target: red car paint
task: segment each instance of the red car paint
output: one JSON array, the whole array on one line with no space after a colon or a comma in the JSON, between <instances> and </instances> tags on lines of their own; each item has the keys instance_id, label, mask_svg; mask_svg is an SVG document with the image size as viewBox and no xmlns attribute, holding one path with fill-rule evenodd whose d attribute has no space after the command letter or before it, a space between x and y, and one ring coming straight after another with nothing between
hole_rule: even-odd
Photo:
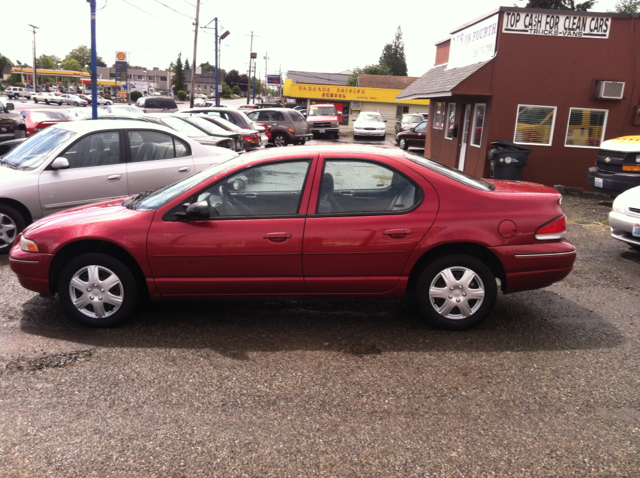
<instances>
[{"instance_id":1,"label":"red car paint","mask_svg":"<svg viewBox=\"0 0 640 478\"><path fill-rule=\"evenodd\" d=\"M575 258L575 248L563 238L561 196L556 190L542 185L516 181L492 180L495 190L477 189L408 159L401 150L365 147L301 147L260 151L229 162L228 169L208 179L155 210L134 210L123 207L121 199L84 206L48 216L27 227L17 239L10 253L10 265L24 287L45 294L55 293L58 269L51 267L56 255L79 247L118 250L129 257L146 282L149 294L152 298L201 298L251 296L274 297L379 298L401 298L426 264L446 254L457 253L472 255L491 265L504 293L541 288L560 280L570 274ZM296 215L283 217L231 217L169 222L167 215L187 201L194 193L258 164L306 158L310 163ZM324 163L331 160L356 160L384 166L407 178L419 188L417 206L403 213L374 214L360 213L319 214ZM559 237L543 241L533 238L537 231L554 221L560 225L545 228ZM19 245L22 236L38 244L39 252L24 252Z\"/></svg>"},{"instance_id":2,"label":"red car paint","mask_svg":"<svg viewBox=\"0 0 640 478\"><path fill-rule=\"evenodd\" d=\"M24 117L27 130L27 135L31 136L51 125L68 121L73 121L72 117L63 112L49 109L31 109L29 110L24 110L20 112Z\"/></svg>"}]
</instances>

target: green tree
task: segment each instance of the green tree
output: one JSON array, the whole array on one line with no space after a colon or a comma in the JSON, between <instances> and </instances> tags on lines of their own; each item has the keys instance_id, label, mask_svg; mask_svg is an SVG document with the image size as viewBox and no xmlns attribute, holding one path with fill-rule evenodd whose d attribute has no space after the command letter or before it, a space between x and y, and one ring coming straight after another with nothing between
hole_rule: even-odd
<instances>
[{"instance_id":1,"label":"green tree","mask_svg":"<svg viewBox=\"0 0 640 478\"><path fill-rule=\"evenodd\" d=\"M75 59L71 58L67 58L60 63L60 68L63 70L78 71L82 71L82 65Z\"/></svg>"},{"instance_id":2,"label":"green tree","mask_svg":"<svg viewBox=\"0 0 640 478\"><path fill-rule=\"evenodd\" d=\"M6 81L8 85L13 86L23 86L22 82L22 78L21 74L17 73L12 73Z\"/></svg>"},{"instance_id":3,"label":"green tree","mask_svg":"<svg viewBox=\"0 0 640 478\"><path fill-rule=\"evenodd\" d=\"M179 100L183 101L185 100L187 96L187 92L183 90L180 90L176 92L176 96L177 95Z\"/></svg>"},{"instance_id":4,"label":"green tree","mask_svg":"<svg viewBox=\"0 0 640 478\"><path fill-rule=\"evenodd\" d=\"M348 80L348 86L357 86L358 76L360 74L383 75L391 75L392 73L391 69L388 65L384 64L383 65L379 64L375 65L367 65L363 68L358 67L354 68L353 73Z\"/></svg>"},{"instance_id":5,"label":"green tree","mask_svg":"<svg viewBox=\"0 0 640 478\"><path fill-rule=\"evenodd\" d=\"M223 98L232 98L232 92L231 88L226 84L228 83L222 82L221 85L222 93L221 93Z\"/></svg>"},{"instance_id":6,"label":"green tree","mask_svg":"<svg viewBox=\"0 0 640 478\"><path fill-rule=\"evenodd\" d=\"M84 69L89 70L91 65L91 49L86 46L82 45L70 51L70 53L66 55L65 59L73 59L77 61L81 66L81 70ZM98 66L106 66L106 65L100 56L97 56L97 62Z\"/></svg>"},{"instance_id":7,"label":"green tree","mask_svg":"<svg viewBox=\"0 0 640 478\"><path fill-rule=\"evenodd\" d=\"M235 95L241 95L242 91L238 85L236 83L231 89L232 94Z\"/></svg>"},{"instance_id":8,"label":"green tree","mask_svg":"<svg viewBox=\"0 0 640 478\"><path fill-rule=\"evenodd\" d=\"M0 55L0 75L6 65L13 66L14 66L14 63L7 57L1 54Z\"/></svg>"},{"instance_id":9,"label":"green tree","mask_svg":"<svg viewBox=\"0 0 640 478\"><path fill-rule=\"evenodd\" d=\"M587 0L578 4L575 0L529 0L525 7L528 8L557 9L561 10L582 11L587 11L592 8L596 2L596 0Z\"/></svg>"},{"instance_id":10,"label":"green tree","mask_svg":"<svg viewBox=\"0 0 640 478\"><path fill-rule=\"evenodd\" d=\"M130 100L135 103L139 98L143 96L143 94L139 91L135 90L130 92Z\"/></svg>"},{"instance_id":11,"label":"green tree","mask_svg":"<svg viewBox=\"0 0 640 478\"><path fill-rule=\"evenodd\" d=\"M177 95L179 91L187 91L186 78L183 65L181 58L181 53L180 53L175 63L173 70L173 76L171 80L171 84L173 85L173 92Z\"/></svg>"},{"instance_id":12,"label":"green tree","mask_svg":"<svg viewBox=\"0 0 640 478\"><path fill-rule=\"evenodd\" d=\"M618 13L637 13L640 9L640 0L619 0L615 6L615 11Z\"/></svg>"},{"instance_id":13,"label":"green tree","mask_svg":"<svg viewBox=\"0 0 640 478\"><path fill-rule=\"evenodd\" d=\"M390 69L393 76L407 76L407 68L406 59L404 51L404 44L402 38L401 28L399 25L393 41L385 46L379 60L379 65L387 65Z\"/></svg>"},{"instance_id":14,"label":"green tree","mask_svg":"<svg viewBox=\"0 0 640 478\"><path fill-rule=\"evenodd\" d=\"M215 71L215 65L211 65L208 61L205 63L201 63L200 66L203 72L206 71Z\"/></svg>"},{"instance_id":15,"label":"green tree","mask_svg":"<svg viewBox=\"0 0 640 478\"><path fill-rule=\"evenodd\" d=\"M190 70L191 68L189 63L188 58L187 58L184 63L184 69L186 70Z\"/></svg>"}]
</instances>

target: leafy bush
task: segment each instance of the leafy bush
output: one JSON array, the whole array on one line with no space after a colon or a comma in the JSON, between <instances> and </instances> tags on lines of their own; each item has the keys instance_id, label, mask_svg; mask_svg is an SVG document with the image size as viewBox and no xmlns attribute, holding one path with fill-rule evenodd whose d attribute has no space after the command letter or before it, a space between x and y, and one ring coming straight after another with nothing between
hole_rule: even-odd
<instances>
[{"instance_id":1,"label":"leafy bush","mask_svg":"<svg viewBox=\"0 0 640 478\"><path fill-rule=\"evenodd\" d=\"M136 90L135 90L130 93L130 99L132 102L136 102L139 98L143 96L142 93Z\"/></svg>"},{"instance_id":2,"label":"leafy bush","mask_svg":"<svg viewBox=\"0 0 640 478\"><path fill-rule=\"evenodd\" d=\"M177 95L179 100L183 101L186 99L187 95L186 91L182 90L178 90L180 91L177 91Z\"/></svg>"},{"instance_id":3,"label":"leafy bush","mask_svg":"<svg viewBox=\"0 0 640 478\"><path fill-rule=\"evenodd\" d=\"M109 93L105 93L101 96L103 96L103 98L110 100L111 98L111 97Z\"/></svg>"}]
</instances>

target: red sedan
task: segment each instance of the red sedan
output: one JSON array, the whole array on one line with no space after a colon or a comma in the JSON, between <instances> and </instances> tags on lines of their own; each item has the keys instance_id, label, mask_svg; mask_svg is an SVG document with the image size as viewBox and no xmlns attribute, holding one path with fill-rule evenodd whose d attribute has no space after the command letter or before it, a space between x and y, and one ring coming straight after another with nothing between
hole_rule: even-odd
<instances>
[{"instance_id":1,"label":"red sedan","mask_svg":"<svg viewBox=\"0 0 640 478\"><path fill-rule=\"evenodd\" d=\"M560 204L562 196L554 189L537 184L503 180L481 180L431 160L399 150L370 147L297 147L249 153L215 166L182 181L156 191L80 207L46 217L27 227L16 239L10 253L10 265L25 288L45 294L58 294L63 307L78 321L93 328L119 325L131 315L137 300L148 295L154 299L247 297L400 298L413 289L423 316L433 327L463 329L476 325L491 312L499 286L505 294L544 287L569 275L577 253L565 239L566 219Z\"/></svg>"},{"instance_id":2,"label":"red sedan","mask_svg":"<svg viewBox=\"0 0 640 478\"><path fill-rule=\"evenodd\" d=\"M47 109L31 109L29 110L24 110L20 112L24 117L27 130L27 135L31 136L51 125L62 122L73 121L73 118L64 112Z\"/></svg>"}]
</instances>

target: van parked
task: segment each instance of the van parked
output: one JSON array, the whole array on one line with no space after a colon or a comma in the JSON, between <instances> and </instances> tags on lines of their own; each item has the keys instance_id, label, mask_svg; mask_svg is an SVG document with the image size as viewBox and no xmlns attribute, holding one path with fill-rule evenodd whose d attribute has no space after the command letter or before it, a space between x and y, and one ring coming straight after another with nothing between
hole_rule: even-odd
<instances>
[{"instance_id":1,"label":"van parked","mask_svg":"<svg viewBox=\"0 0 640 478\"><path fill-rule=\"evenodd\" d=\"M143 96L137 100L136 105L146 113L169 113L178 111L177 105L174 99L169 97Z\"/></svg>"}]
</instances>

